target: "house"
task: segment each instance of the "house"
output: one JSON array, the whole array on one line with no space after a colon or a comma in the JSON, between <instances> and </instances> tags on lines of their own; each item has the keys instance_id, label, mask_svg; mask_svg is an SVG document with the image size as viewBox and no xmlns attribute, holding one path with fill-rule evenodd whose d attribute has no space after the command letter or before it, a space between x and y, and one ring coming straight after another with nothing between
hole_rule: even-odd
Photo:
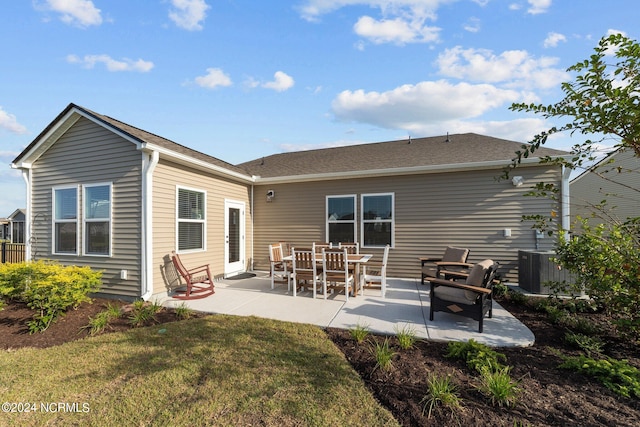
<instances>
[{"instance_id":1,"label":"house","mask_svg":"<svg viewBox=\"0 0 640 427\"><path fill-rule=\"evenodd\" d=\"M597 224L606 219L602 218L603 213L607 216L606 220L620 221L624 222L626 219L640 217L640 159L630 150L619 149L612 152L593 166L575 178L570 181L571 203L571 217L574 221L578 216L589 219L592 224ZM602 210L596 207L606 200L606 209ZM592 214L599 215L591 219Z\"/></svg>"},{"instance_id":2,"label":"house","mask_svg":"<svg viewBox=\"0 0 640 427\"><path fill-rule=\"evenodd\" d=\"M8 218L0 218L0 241L6 240L10 240L10 223Z\"/></svg>"},{"instance_id":3,"label":"house","mask_svg":"<svg viewBox=\"0 0 640 427\"><path fill-rule=\"evenodd\" d=\"M12 163L27 179L27 236L33 237L26 256L51 259L104 270L102 294L144 299L165 294L180 283L170 263L170 253L176 250L187 265L210 264L213 274L221 278L252 269L268 269L268 244L284 239L294 245L309 246L312 241L359 241L365 251L379 257L385 244L392 245L388 273L392 277L419 277L418 256L439 256L448 244L471 248L470 262L489 257L500 261L505 278L517 277L517 249L552 249L553 243L549 238L538 240L529 223L522 222L522 214L545 214L556 208L547 200L522 196L538 181L558 183L568 195L568 173L553 165L540 165L537 158L529 158L516 170L519 180L497 180L503 167L508 164L521 143L473 134L423 138L279 154L233 165L80 106L69 104ZM540 156L567 154L543 147L535 152ZM561 219L568 221L568 212L561 212Z\"/></svg>"},{"instance_id":4,"label":"house","mask_svg":"<svg viewBox=\"0 0 640 427\"><path fill-rule=\"evenodd\" d=\"M26 211L25 209L17 209L8 217L9 225L9 230L10 239L11 243L25 243L25 233Z\"/></svg>"}]
</instances>

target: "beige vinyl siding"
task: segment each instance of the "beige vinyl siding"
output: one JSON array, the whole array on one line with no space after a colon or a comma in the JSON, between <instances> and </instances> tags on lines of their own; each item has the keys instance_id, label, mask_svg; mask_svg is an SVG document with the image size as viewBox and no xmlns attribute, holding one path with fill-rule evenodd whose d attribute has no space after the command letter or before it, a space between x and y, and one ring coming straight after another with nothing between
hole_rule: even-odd
<instances>
[{"instance_id":1,"label":"beige vinyl siding","mask_svg":"<svg viewBox=\"0 0 640 427\"><path fill-rule=\"evenodd\" d=\"M587 219L594 211L589 207L598 204L603 200L607 200L607 207L606 214L614 219L623 221L629 218L640 217L640 159L630 151L621 151L612 155L614 162L610 163L606 160L597 168L596 173L588 172L574 180L571 184L570 194L571 198L571 216L574 221L578 215ZM591 221L595 224L603 221L595 218Z\"/></svg>"},{"instance_id":2,"label":"beige vinyl siding","mask_svg":"<svg viewBox=\"0 0 640 427\"><path fill-rule=\"evenodd\" d=\"M85 265L103 271L103 284L101 292L105 294L132 297L140 297L141 235L141 189L140 185L142 157L134 144L81 117L33 166L33 179L32 210L37 213L32 220L32 256L36 259L53 259L65 264ZM82 184L112 183L111 257L99 256L73 256L52 254L52 188L62 186L78 186L80 246L83 244L82 207ZM120 280L120 272L123 268L128 271L128 280ZM81 246L78 253L83 254Z\"/></svg>"},{"instance_id":3,"label":"beige vinyl siding","mask_svg":"<svg viewBox=\"0 0 640 427\"><path fill-rule=\"evenodd\" d=\"M212 274L218 278L224 275L224 251L225 225L224 220L225 208L224 199L245 202L245 265L247 270L251 267L252 237L250 192L252 187L244 183L239 183L220 176L190 169L189 167L161 159L154 172L153 183L153 261L154 268L153 294L166 292L177 284L177 277L171 263L171 252L177 249L176 222L176 198L178 186L206 192L206 251L199 251L180 255L186 267L210 264Z\"/></svg>"},{"instance_id":4,"label":"beige vinyl siding","mask_svg":"<svg viewBox=\"0 0 640 427\"><path fill-rule=\"evenodd\" d=\"M515 188L510 181L495 181L501 171L490 170L312 182L256 186L254 203L255 217L255 269L268 269L268 244L283 240L299 246L309 246L313 240L324 242L326 222L326 195L344 195L357 194L358 240L362 238L360 221L361 211L361 195L373 193L394 193L395 205L395 245L389 253L388 276L418 278L420 271L418 257L425 256L435 257L441 256L446 246L451 245L470 248L470 262L476 262L488 257L499 261L508 280L517 280L517 249L536 249L535 234L530 223L521 221L523 214L550 214L552 206L548 200L522 196L538 181L559 181L561 172L545 167L520 167L516 173L524 177L525 185ZM539 242L539 250L550 250L553 246L552 238L547 237ZM362 252L371 253L379 260L382 253L382 248L363 248ZM266 201L266 191L275 190L275 196L271 202ZM505 228L511 229L511 237L504 237Z\"/></svg>"}]
</instances>

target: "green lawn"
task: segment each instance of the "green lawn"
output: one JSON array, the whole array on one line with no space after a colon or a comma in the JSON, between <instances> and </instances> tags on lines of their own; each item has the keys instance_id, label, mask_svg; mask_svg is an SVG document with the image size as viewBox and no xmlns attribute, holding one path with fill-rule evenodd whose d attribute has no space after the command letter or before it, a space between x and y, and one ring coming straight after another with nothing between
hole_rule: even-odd
<instances>
[{"instance_id":1,"label":"green lawn","mask_svg":"<svg viewBox=\"0 0 640 427\"><path fill-rule=\"evenodd\" d=\"M27 349L0 353L0 402L29 403L36 413L0 413L0 425L105 425L169 425L173 426L226 425L382 426L397 424L389 412L377 403L341 353L318 327L247 317L217 315L90 338L43 350Z\"/></svg>"}]
</instances>

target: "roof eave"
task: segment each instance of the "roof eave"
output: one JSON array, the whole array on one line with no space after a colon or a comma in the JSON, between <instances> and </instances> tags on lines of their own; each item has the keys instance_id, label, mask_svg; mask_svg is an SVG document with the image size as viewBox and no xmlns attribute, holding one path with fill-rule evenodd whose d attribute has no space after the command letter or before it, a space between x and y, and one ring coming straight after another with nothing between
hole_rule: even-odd
<instances>
[{"instance_id":1,"label":"roof eave","mask_svg":"<svg viewBox=\"0 0 640 427\"><path fill-rule=\"evenodd\" d=\"M367 178L371 177L392 176L435 173L494 169L507 167L511 162L510 160L464 163L420 166L365 170L314 174L282 176L274 177L262 177L258 176L254 179L256 184L291 183L343 179ZM519 166L529 167L539 164L540 158L523 159Z\"/></svg>"},{"instance_id":2,"label":"roof eave","mask_svg":"<svg viewBox=\"0 0 640 427\"><path fill-rule=\"evenodd\" d=\"M222 175L247 183L254 183L255 178L249 175L242 174L210 163L202 160L195 159L186 155L179 153L151 143L143 143L140 148L142 151L157 151L160 155L180 164L192 166L199 170L213 173L217 175Z\"/></svg>"}]
</instances>

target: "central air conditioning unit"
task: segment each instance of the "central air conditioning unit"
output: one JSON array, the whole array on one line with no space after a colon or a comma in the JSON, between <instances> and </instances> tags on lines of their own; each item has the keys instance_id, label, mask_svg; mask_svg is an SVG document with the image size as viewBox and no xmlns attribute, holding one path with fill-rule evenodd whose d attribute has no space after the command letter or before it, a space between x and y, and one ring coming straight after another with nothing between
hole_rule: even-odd
<instances>
[{"instance_id":1,"label":"central air conditioning unit","mask_svg":"<svg viewBox=\"0 0 640 427\"><path fill-rule=\"evenodd\" d=\"M554 251L530 251L520 250L518 253L518 283L520 288L531 293L542 294L549 294L551 290L548 282L558 282L575 283L575 278L570 274L568 270L562 268L552 260L555 255Z\"/></svg>"}]
</instances>

